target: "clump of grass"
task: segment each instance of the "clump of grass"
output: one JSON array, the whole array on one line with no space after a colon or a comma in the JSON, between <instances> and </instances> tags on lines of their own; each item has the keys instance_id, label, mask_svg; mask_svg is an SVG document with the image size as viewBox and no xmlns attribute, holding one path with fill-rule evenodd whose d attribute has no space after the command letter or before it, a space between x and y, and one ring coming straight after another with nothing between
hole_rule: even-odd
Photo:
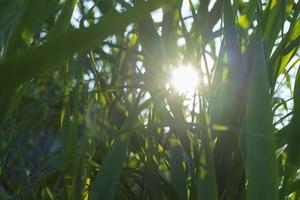
<instances>
[{"instance_id":1,"label":"clump of grass","mask_svg":"<svg viewBox=\"0 0 300 200\"><path fill-rule=\"evenodd\" d=\"M13 0L0 2L0 81L0 138L0 199L220 199L299 199L299 128L297 123L299 116L299 18L300 2L291 0L251 1L183 1L178 0L128 1L81 0L51 1L42 0L24 1ZM179 65L192 65L199 73L199 87L195 89L194 94L178 93L166 85L172 70Z\"/></svg>"}]
</instances>

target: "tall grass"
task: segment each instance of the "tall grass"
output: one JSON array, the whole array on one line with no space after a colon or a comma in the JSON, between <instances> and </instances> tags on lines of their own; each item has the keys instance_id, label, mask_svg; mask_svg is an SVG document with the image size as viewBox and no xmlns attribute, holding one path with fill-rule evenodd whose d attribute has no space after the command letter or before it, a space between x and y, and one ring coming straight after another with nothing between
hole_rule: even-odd
<instances>
[{"instance_id":1,"label":"tall grass","mask_svg":"<svg viewBox=\"0 0 300 200\"><path fill-rule=\"evenodd\" d=\"M165 199L192 200L205 199L294 200L300 198L299 171L300 167L299 146L299 81L300 1L287 0L251 1L225 1L155 0L151 1L95 0L11 0L0 2L0 106L0 199ZM181 94L167 85L172 71L176 66L191 64L199 72L200 84L193 94Z\"/></svg>"}]
</instances>

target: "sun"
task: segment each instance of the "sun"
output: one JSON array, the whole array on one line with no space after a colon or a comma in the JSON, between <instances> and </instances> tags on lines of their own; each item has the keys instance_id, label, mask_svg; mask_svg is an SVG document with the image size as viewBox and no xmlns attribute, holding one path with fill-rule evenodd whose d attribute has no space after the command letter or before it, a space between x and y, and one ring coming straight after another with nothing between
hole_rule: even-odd
<instances>
[{"instance_id":1,"label":"sun","mask_svg":"<svg viewBox=\"0 0 300 200\"><path fill-rule=\"evenodd\" d=\"M193 94L199 83L199 77L197 72L193 67L189 65L190 66L181 66L173 70L171 79L170 84L178 93L183 94Z\"/></svg>"}]
</instances>

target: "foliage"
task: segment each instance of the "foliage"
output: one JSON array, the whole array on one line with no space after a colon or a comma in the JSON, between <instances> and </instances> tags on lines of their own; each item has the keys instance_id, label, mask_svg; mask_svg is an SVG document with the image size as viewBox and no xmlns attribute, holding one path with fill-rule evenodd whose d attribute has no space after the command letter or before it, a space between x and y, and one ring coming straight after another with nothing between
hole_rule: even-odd
<instances>
[{"instance_id":1,"label":"foliage","mask_svg":"<svg viewBox=\"0 0 300 200\"><path fill-rule=\"evenodd\" d=\"M300 31L300 1L286 0L251 1L168 0L64 0L0 0L0 7L0 138L0 199L213 199L249 199L253 200L300 199L300 193L300 144L300 91L299 51ZM171 71L179 65L191 65L199 72L200 84L194 94L181 94L167 85Z\"/></svg>"}]
</instances>

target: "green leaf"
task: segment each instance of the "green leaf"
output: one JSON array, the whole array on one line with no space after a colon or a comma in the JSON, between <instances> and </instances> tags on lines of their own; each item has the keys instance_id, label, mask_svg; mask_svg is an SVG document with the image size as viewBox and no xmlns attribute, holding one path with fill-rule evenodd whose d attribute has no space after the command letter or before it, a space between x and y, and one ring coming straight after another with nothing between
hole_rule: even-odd
<instances>
[{"instance_id":1,"label":"green leaf","mask_svg":"<svg viewBox=\"0 0 300 200\"><path fill-rule=\"evenodd\" d=\"M139 110L138 109L138 105L140 98L139 96L134 105L131 109L128 117L121 128L120 133L121 133L116 139L113 145L110 147L108 152L105 157L99 173L98 173L94 182L91 187L89 195L89 199L94 200L98 199L113 200L115 192L117 188L121 174L123 170L123 164L125 160L128 147L133 131L134 127L132 127L135 123L137 119Z\"/></svg>"},{"instance_id":2,"label":"green leaf","mask_svg":"<svg viewBox=\"0 0 300 200\"><path fill-rule=\"evenodd\" d=\"M171 160L170 164L171 170L171 182L176 192L178 200L183 200L187 199L187 192L186 188L187 188L186 174L184 169L184 165L183 150L179 143L177 139L172 139L171 142Z\"/></svg>"},{"instance_id":3,"label":"green leaf","mask_svg":"<svg viewBox=\"0 0 300 200\"><path fill-rule=\"evenodd\" d=\"M256 33L252 46L248 47L251 51L254 59L248 64L251 68L249 80L249 84L246 114L246 121L244 134L246 138L246 172L248 181L247 188L247 199L257 200L272 199L276 200L278 198L277 171L277 165L275 159L275 140L272 128L272 120L271 97L269 93L270 86L269 84L265 56L260 35Z\"/></svg>"},{"instance_id":4,"label":"green leaf","mask_svg":"<svg viewBox=\"0 0 300 200\"><path fill-rule=\"evenodd\" d=\"M50 69L54 67L62 61L71 56L76 52L85 50L98 43L103 41L108 36L124 29L129 23L142 20L149 12L163 5L162 1L156 0L157 1L145 2L139 2L133 7L122 13L118 13L112 10L102 17L99 23L88 28L67 32L57 37L56 38L37 47L33 47L25 50L17 55L8 57L6 61L0 64L1 75L0 76L0 81L7 84L0 86L0 96L6 92L16 88L21 84Z\"/></svg>"},{"instance_id":5,"label":"green leaf","mask_svg":"<svg viewBox=\"0 0 300 200\"><path fill-rule=\"evenodd\" d=\"M17 17L20 12L22 12L22 7L20 3L16 0L12 0L8 1L4 0L6 1L0 1L0 31L1 31L14 21Z\"/></svg>"},{"instance_id":6,"label":"green leaf","mask_svg":"<svg viewBox=\"0 0 300 200\"><path fill-rule=\"evenodd\" d=\"M300 72L299 67L298 69L294 86L294 103L293 116L290 125L289 133L288 138L287 155L288 153L287 173L288 171L287 176L291 176L292 179L296 176L296 172L300 165L300 157L298 152L300 151L300 147L299 143L300 139L300 133L299 135L300 126L299 122L300 118Z\"/></svg>"}]
</instances>

